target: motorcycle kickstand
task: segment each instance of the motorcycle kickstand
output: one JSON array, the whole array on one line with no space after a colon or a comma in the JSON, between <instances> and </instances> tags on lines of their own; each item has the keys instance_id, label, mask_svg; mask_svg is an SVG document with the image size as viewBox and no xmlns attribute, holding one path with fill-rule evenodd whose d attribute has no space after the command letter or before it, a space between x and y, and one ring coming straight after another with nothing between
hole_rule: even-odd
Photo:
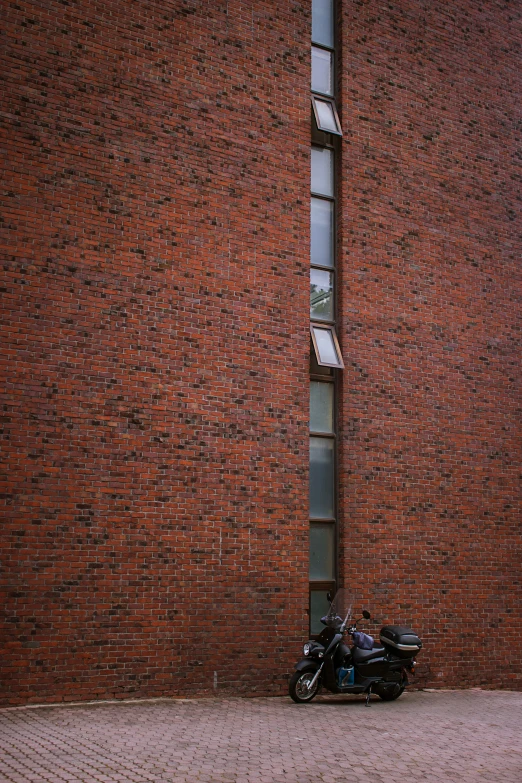
<instances>
[{"instance_id":1,"label":"motorcycle kickstand","mask_svg":"<svg viewBox=\"0 0 522 783\"><path fill-rule=\"evenodd\" d=\"M371 683L367 691L366 699L365 704L366 707L370 707L371 706L370 702L370 698L372 690L372 684L374 683Z\"/></svg>"}]
</instances>

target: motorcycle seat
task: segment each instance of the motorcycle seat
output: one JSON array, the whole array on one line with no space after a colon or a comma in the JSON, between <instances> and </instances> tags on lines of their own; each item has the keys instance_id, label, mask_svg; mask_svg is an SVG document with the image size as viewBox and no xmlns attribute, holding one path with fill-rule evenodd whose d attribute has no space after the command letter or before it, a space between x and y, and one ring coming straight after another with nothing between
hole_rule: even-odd
<instances>
[{"instance_id":1,"label":"motorcycle seat","mask_svg":"<svg viewBox=\"0 0 522 783\"><path fill-rule=\"evenodd\" d=\"M375 646L370 650L365 650L355 647L353 648L352 652L352 656L355 663L365 663L375 658L383 657L386 653L384 646Z\"/></svg>"}]
</instances>

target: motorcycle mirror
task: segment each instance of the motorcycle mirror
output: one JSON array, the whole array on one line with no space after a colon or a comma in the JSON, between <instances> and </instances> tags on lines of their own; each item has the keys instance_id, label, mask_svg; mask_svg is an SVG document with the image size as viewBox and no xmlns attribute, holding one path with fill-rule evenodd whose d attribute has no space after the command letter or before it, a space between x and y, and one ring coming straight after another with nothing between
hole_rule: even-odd
<instances>
[{"instance_id":1,"label":"motorcycle mirror","mask_svg":"<svg viewBox=\"0 0 522 783\"><path fill-rule=\"evenodd\" d=\"M364 609L362 613L365 620L366 618L367 620L371 619L371 615L369 611L365 610Z\"/></svg>"},{"instance_id":2,"label":"motorcycle mirror","mask_svg":"<svg viewBox=\"0 0 522 783\"><path fill-rule=\"evenodd\" d=\"M328 602L331 603L333 596L331 591L329 591L326 597Z\"/></svg>"}]
</instances>

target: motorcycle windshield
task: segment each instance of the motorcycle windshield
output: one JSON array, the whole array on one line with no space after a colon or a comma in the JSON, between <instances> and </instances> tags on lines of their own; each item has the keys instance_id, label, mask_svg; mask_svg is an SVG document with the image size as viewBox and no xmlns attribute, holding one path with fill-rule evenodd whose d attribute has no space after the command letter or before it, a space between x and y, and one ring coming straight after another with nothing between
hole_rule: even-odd
<instances>
[{"instance_id":1,"label":"motorcycle windshield","mask_svg":"<svg viewBox=\"0 0 522 783\"><path fill-rule=\"evenodd\" d=\"M347 588L340 588L335 595L331 603L326 619L331 622L336 619L340 620L343 622L350 619L352 615L352 609L354 601L352 593Z\"/></svg>"}]
</instances>

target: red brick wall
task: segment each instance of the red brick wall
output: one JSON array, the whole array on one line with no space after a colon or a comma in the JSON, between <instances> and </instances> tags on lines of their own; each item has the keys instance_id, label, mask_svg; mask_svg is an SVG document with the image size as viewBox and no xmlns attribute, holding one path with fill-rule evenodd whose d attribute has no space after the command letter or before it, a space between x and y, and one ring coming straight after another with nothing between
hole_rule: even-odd
<instances>
[{"instance_id":1,"label":"red brick wall","mask_svg":"<svg viewBox=\"0 0 522 783\"><path fill-rule=\"evenodd\" d=\"M214 692L214 671L219 688L228 683L248 692L281 690L306 623L308 539L307 498L308 368L309 14L301 4L226 2L46 2L10 3L4 27L6 89L2 125L8 182L2 197L5 233L2 302L8 381L2 392L3 441L2 512L6 520L3 583L7 594L3 678L3 703L117 696Z\"/></svg>"},{"instance_id":2,"label":"red brick wall","mask_svg":"<svg viewBox=\"0 0 522 783\"><path fill-rule=\"evenodd\" d=\"M520 160L515 157L520 128L520 6L509 2L401 2L343 2L342 118L344 131L342 197L342 341L347 367L343 379L341 491L344 546L342 560L346 580L355 583L378 620L411 623L424 639L425 651L418 657L421 683L521 687L520 418Z\"/></svg>"},{"instance_id":3,"label":"red brick wall","mask_svg":"<svg viewBox=\"0 0 522 783\"><path fill-rule=\"evenodd\" d=\"M308 531L307 475L308 393L309 2L133 2L13 2L6 8L2 70L6 76L1 123L7 182L1 196L4 225L2 292L3 353L1 498L4 529L2 586L6 597L2 683L3 703L216 692L229 687L242 692L281 692L306 630ZM517 501L519 454L516 378L517 211L514 148L518 63L514 4L343 3L341 107L344 128L340 260L342 286L340 329L344 358L340 469L343 573L380 620L411 622L424 639L422 683L519 685ZM445 632L452 635L453 658L444 655Z\"/></svg>"}]
</instances>

